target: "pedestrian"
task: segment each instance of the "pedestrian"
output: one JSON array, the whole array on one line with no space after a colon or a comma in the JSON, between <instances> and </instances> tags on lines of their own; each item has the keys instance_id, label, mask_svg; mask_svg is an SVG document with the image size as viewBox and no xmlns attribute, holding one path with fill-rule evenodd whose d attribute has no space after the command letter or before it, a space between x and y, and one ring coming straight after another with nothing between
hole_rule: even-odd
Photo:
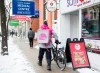
<instances>
[{"instance_id":1,"label":"pedestrian","mask_svg":"<svg viewBox=\"0 0 100 73\"><path fill-rule=\"evenodd\" d=\"M17 30L15 33L16 37L17 35Z\"/></svg>"},{"instance_id":2,"label":"pedestrian","mask_svg":"<svg viewBox=\"0 0 100 73\"><path fill-rule=\"evenodd\" d=\"M11 34L13 38L14 33L13 29L11 33Z\"/></svg>"},{"instance_id":3,"label":"pedestrian","mask_svg":"<svg viewBox=\"0 0 100 73\"><path fill-rule=\"evenodd\" d=\"M35 34L35 33L32 29L31 27L28 32L28 36L30 47L31 48L33 48L33 42Z\"/></svg>"},{"instance_id":4,"label":"pedestrian","mask_svg":"<svg viewBox=\"0 0 100 73\"><path fill-rule=\"evenodd\" d=\"M53 35L56 40L58 40L58 36L57 35L53 30L48 27L48 25L47 21L44 21L44 23L41 27L40 30L47 30L45 29L49 30L49 37L50 35L49 42L47 43L39 43L39 50L38 61L38 65L41 66L42 66L42 62L44 54L45 53L46 53L46 57L47 65L47 70L51 71L51 49L53 48L52 43L52 39L51 41L52 35ZM38 34L38 36L39 36L39 35Z\"/></svg>"}]
</instances>

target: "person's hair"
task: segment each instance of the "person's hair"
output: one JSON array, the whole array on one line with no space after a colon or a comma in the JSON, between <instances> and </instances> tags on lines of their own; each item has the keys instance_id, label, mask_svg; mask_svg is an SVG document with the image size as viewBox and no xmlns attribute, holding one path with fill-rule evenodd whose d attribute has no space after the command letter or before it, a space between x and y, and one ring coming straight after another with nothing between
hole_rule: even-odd
<instances>
[{"instance_id":1,"label":"person's hair","mask_svg":"<svg viewBox=\"0 0 100 73\"><path fill-rule=\"evenodd\" d=\"M29 29L32 30L32 28Z\"/></svg>"},{"instance_id":2,"label":"person's hair","mask_svg":"<svg viewBox=\"0 0 100 73\"><path fill-rule=\"evenodd\" d=\"M44 25L48 25L47 21L44 21Z\"/></svg>"}]
</instances>

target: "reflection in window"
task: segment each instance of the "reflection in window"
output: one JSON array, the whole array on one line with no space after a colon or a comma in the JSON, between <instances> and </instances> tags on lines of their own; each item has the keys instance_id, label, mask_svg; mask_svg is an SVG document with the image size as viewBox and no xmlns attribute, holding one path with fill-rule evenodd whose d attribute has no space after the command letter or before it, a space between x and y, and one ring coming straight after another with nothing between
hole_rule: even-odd
<instances>
[{"instance_id":1,"label":"reflection in window","mask_svg":"<svg viewBox=\"0 0 100 73\"><path fill-rule=\"evenodd\" d=\"M82 11L82 37L87 38L99 38L100 40L100 8L97 6L100 6L100 4L86 9L84 9Z\"/></svg>"}]
</instances>

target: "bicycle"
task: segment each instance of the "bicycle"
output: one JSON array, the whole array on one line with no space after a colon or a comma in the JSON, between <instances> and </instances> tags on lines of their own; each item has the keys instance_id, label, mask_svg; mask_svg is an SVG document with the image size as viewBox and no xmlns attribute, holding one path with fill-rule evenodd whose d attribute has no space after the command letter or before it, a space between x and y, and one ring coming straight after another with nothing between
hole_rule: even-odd
<instances>
[{"instance_id":1,"label":"bicycle","mask_svg":"<svg viewBox=\"0 0 100 73\"><path fill-rule=\"evenodd\" d=\"M66 62L67 62L66 56L62 48L58 48L58 44L61 44L61 42L56 43L56 45L55 47L52 43L53 47L51 51L52 51L52 60L54 60L60 69L60 70L64 70L66 66Z\"/></svg>"}]
</instances>

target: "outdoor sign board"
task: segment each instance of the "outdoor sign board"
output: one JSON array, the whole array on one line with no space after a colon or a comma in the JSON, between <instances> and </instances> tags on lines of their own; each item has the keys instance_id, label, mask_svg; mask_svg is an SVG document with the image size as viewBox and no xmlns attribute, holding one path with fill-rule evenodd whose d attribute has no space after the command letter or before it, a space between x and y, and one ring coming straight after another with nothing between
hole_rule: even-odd
<instances>
[{"instance_id":1,"label":"outdoor sign board","mask_svg":"<svg viewBox=\"0 0 100 73\"><path fill-rule=\"evenodd\" d=\"M90 67L90 66L87 54L85 47L85 46L84 42L70 42L69 47L70 45L70 50L72 61L73 66L74 70L76 68L86 67Z\"/></svg>"},{"instance_id":2,"label":"outdoor sign board","mask_svg":"<svg viewBox=\"0 0 100 73\"><path fill-rule=\"evenodd\" d=\"M35 16L39 16L39 10L35 10Z\"/></svg>"},{"instance_id":3,"label":"outdoor sign board","mask_svg":"<svg viewBox=\"0 0 100 73\"><path fill-rule=\"evenodd\" d=\"M56 10L57 6L57 5L56 1L52 0L48 0L47 3L46 7L48 11L53 12Z\"/></svg>"},{"instance_id":4,"label":"outdoor sign board","mask_svg":"<svg viewBox=\"0 0 100 73\"><path fill-rule=\"evenodd\" d=\"M13 0L12 3L12 11L14 12L11 12L15 15L34 15L35 11L34 13L35 9L35 3L31 1L25 1L17 0Z\"/></svg>"},{"instance_id":5,"label":"outdoor sign board","mask_svg":"<svg viewBox=\"0 0 100 73\"><path fill-rule=\"evenodd\" d=\"M18 26L19 25L19 21L17 20L10 20L10 26Z\"/></svg>"},{"instance_id":6,"label":"outdoor sign board","mask_svg":"<svg viewBox=\"0 0 100 73\"><path fill-rule=\"evenodd\" d=\"M16 15L14 16L10 16L10 19L13 20L18 20L29 21L31 19L29 17L21 15Z\"/></svg>"},{"instance_id":7,"label":"outdoor sign board","mask_svg":"<svg viewBox=\"0 0 100 73\"><path fill-rule=\"evenodd\" d=\"M60 5L62 15L63 14L67 13L78 10L79 9L81 9L91 6L95 4L99 4L100 2L100 0L61 0Z\"/></svg>"},{"instance_id":8,"label":"outdoor sign board","mask_svg":"<svg viewBox=\"0 0 100 73\"><path fill-rule=\"evenodd\" d=\"M35 15L31 16L31 18L39 18L39 10L35 10Z\"/></svg>"}]
</instances>

